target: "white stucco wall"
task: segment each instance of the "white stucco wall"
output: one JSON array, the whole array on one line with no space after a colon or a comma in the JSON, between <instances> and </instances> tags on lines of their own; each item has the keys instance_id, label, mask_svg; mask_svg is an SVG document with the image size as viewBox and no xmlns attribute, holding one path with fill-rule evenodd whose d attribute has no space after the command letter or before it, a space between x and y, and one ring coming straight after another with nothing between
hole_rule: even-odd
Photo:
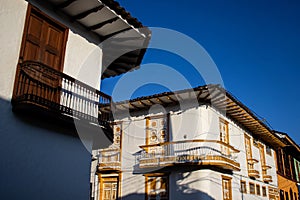
<instances>
[{"instance_id":1,"label":"white stucco wall","mask_svg":"<svg viewBox=\"0 0 300 200\"><path fill-rule=\"evenodd\" d=\"M200 113L198 107L194 108L180 112L175 112L170 114L170 139L173 141L186 140L190 140L195 139L200 137L201 133L201 126L200 121L201 123L201 118Z\"/></svg>"},{"instance_id":2,"label":"white stucco wall","mask_svg":"<svg viewBox=\"0 0 300 200\"><path fill-rule=\"evenodd\" d=\"M132 172L129 172L127 171L122 173L121 192L122 199L125 200L144 199L145 197L145 176L141 175L142 174L136 175L132 175Z\"/></svg>"},{"instance_id":3,"label":"white stucco wall","mask_svg":"<svg viewBox=\"0 0 300 200\"><path fill-rule=\"evenodd\" d=\"M102 49L95 44L90 42L83 37L77 34L70 30L69 32L65 55L64 69L63 72L77 79L78 80L83 82L99 90L100 86L102 61Z\"/></svg>"},{"instance_id":4,"label":"white stucco wall","mask_svg":"<svg viewBox=\"0 0 300 200\"><path fill-rule=\"evenodd\" d=\"M23 0L1 0L0 5L0 25L1 29L0 36L0 40L1 44L0 49L0 57L1 55L0 64L0 98L7 100L11 100L12 92L14 84L16 68L19 56L20 49L22 38L27 7L27 3Z\"/></svg>"},{"instance_id":5,"label":"white stucco wall","mask_svg":"<svg viewBox=\"0 0 300 200\"><path fill-rule=\"evenodd\" d=\"M141 151L141 148L139 148L140 145L144 145L146 140L145 139L145 120L142 118L138 118L134 120L136 121L123 121L122 124L123 129L122 136L122 151L121 155L122 163L121 168L122 166L122 171L128 172L132 172L133 168L136 163L136 159L135 154L140 151Z\"/></svg>"},{"instance_id":6,"label":"white stucco wall","mask_svg":"<svg viewBox=\"0 0 300 200\"><path fill-rule=\"evenodd\" d=\"M24 0L0 0L0 25L1 29L0 38L1 45L0 50L0 114L1 118L0 123L0 156L2 160L0 167L0 199L31 199L35 200L44 199L58 199L62 200L71 199L89 199L90 166L91 156L79 138L70 135L77 134L72 130L65 130L62 128L55 128L52 121L48 119L42 119L43 123L38 123L34 120L20 117L12 112L11 102L10 104L15 78L15 74L20 50L27 7L27 2ZM70 30L67 45L65 61L64 72L98 89L100 86L100 77L102 53L101 49L81 36ZM90 150L92 144L90 140L86 139L85 144ZM85 62L86 58L91 59L89 62ZM86 66L92 66L92 68L81 67ZM94 52L91 57L91 52Z\"/></svg>"},{"instance_id":7,"label":"white stucco wall","mask_svg":"<svg viewBox=\"0 0 300 200\"><path fill-rule=\"evenodd\" d=\"M76 199L80 200L89 198L90 166L91 156L79 138L69 135L77 133L54 128L51 121L46 119L42 120L44 124L31 120L17 117L12 111L11 102L0 98L0 155L1 159L0 170L0 199L30 199L34 200L45 199L53 200L54 199L65 200L69 199L72 200ZM92 142L85 141L85 145L91 146Z\"/></svg>"},{"instance_id":8,"label":"white stucco wall","mask_svg":"<svg viewBox=\"0 0 300 200\"><path fill-rule=\"evenodd\" d=\"M178 200L183 199L200 199L209 200L218 199L222 199L222 192L221 177L218 172L215 172L211 170L196 170L198 171L182 172L178 171L176 172L172 172L170 176L170 199Z\"/></svg>"}]
</instances>

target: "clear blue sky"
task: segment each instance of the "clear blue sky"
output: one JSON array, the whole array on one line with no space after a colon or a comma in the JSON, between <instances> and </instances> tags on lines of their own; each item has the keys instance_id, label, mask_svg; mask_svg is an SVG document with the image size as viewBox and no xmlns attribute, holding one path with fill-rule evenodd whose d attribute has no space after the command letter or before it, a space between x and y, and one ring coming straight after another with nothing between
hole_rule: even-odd
<instances>
[{"instance_id":1,"label":"clear blue sky","mask_svg":"<svg viewBox=\"0 0 300 200\"><path fill-rule=\"evenodd\" d=\"M187 35L195 40L204 47L217 66L221 74L225 88L235 96L248 107L260 116L266 119L273 129L288 133L300 145L300 137L298 125L300 125L300 107L299 102L300 93L300 1L213 1L191 0L187 1L171 0L119 0L120 4L128 10L132 15L140 20L145 26L154 27L161 27L175 30ZM130 73L138 79L143 79L143 70L147 70L147 63L157 63L172 67L187 78L192 87L205 84L202 79L195 75L193 68L188 62L178 56L160 50L148 50L143 61L145 67ZM163 92L169 90L165 87L154 84L148 84L139 88L130 96L131 98ZM105 92L111 94L120 77L103 80L101 88ZM116 100L127 99L128 90L113 96ZM146 76L157 76L160 72L154 69L153 73L145 72ZM183 89L187 86L177 85L176 89ZM134 80L130 80L125 85L134 84ZM173 78L166 75L169 80Z\"/></svg>"}]
</instances>

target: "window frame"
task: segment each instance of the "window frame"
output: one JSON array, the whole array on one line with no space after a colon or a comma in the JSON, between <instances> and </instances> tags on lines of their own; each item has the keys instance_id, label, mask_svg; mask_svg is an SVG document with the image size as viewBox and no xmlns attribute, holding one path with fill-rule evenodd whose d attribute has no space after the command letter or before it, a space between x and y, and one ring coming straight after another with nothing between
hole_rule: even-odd
<instances>
[{"instance_id":1,"label":"window frame","mask_svg":"<svg viewBox=\"0 0 300 200\"><path fill-rule=\"evenodd\" d=\"M256 184L255 186L256 194L257 196L261 196L261 188L259 184Z\"/></svg>"},{"instance_id":2,"label":"window frame","mask_svg":"<svg viewBox=\"0 0 300 200\"><path fill-rule=\"evenodd\" d=\"M112 174L110 175L98 175L99 181L99 192L98 190L99 199L102 200L104 199L104 189L105 189L104 185L109 183L114 184L116 184L116 195L117 199L118 199L120 195L121 183L121 178L120 174Z\"/></svg>"},{"instance_id":3,"label":"window frame","mask_svg":"<svg viewBox=\"0 0 300 200\"><path fill-rule=\"evenodd\" d=\"M262 196L265 197L267 196L267 190L266 186L262 186Z\"/></svg>"},{"instance_id":4,"label":"window frame","mask_svg":"<svg viewBox=\"0 0 300 200\"><path fill-rule=\"evenodd\" d=\"M232 200L232 179L231 177L222 175L222 199L225 200L224 193L225 190L224 185L224 181L228 181L229 185L229 189L228 187L229 193L229 199Z\"/></svg>"},{"instance_id":5,"label":"window frame","mask_svg":"<svg viewBox=\"0 0 300 200\"><path fill-rule=\"evenodd\" d=\"M241 180L240 183L241 189L240 187L241 193L243 193L247 194L247 186L246 181Z\"/></svg>"},{"instance_id":6,"label":"window frame","mask_svg":"<svg viewBox=\"0 0 300 200\"><path fill-rule=\"evenodd\" d=\"M249 193L252 194L256 194L256 188L254 183L253 182L249 182ZM253 186L253 191L251 191L251 186Z\"/></svg>"}]
</instances>

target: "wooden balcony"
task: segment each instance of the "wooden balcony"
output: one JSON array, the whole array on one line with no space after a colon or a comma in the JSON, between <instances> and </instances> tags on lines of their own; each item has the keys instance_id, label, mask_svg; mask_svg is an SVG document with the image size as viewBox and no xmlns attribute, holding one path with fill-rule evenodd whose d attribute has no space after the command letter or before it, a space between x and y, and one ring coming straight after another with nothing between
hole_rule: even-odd
<instances>
[{"instance_id":1,"label":"wooden balcony","mask_svg":"<svg viewBox=\"0 0 300 200\"><path fill-rule=\"evenodd\" d=\"M67 75L38 62L31 61L27 61L20 64L18 72L17 73L12 101L13 109L17 111L26 108L31 112L32 107L36 110L54 114L54 116L61 118L66 117L100 125L107 126L110 119L110 112L106 108L111 106L111 97Z\"/></svg>"},{"instance_id":2,"label":"wooden balcony","mask_svg":"<svg viewBox=\"0 0 300 200\"><path fill-rule=\"evenodd\" d=\"M272 182L272 176L270 175L268 175L267 170L271 169L271 166L266 165L262 165L262 175L263 181L268 183L271 182Z\"/></svg>"},{"instance_id":3,"label":"wooden balcony","mask_svg":"<svg viewBox=\"0 0 300 200\"><path fill-rule=\"evenodd\" d=\"M186 140L184 141L168 142L151 145L145 145L140 147L144 149L137 157L137 161L140 168L151 168L181 165L193 165L210 166L230 170L240 170L240 164L236 160L236 155L239 151L230 145L220 141L212 140Z\"/></svg>"},{"instance_id":4,"label":"wooden balcony","mask_svg":"<svg viewBox=\"0 0 300 200\"><path fill-rule=\"evenodd\" d=\"M260 177L259 172L259 171L254 168L254 164L258 163L258 160L252 158L248 158L247 160L248 164L248 176L254 178L258 178Z\"/></svg>"},{"instance_id":5,"label":"wooden balcony","mask_svg":"<svg viewBox=\"0 0 300 200\"><path fill-rule=\"evenodd\" d=\"M266 182L272 182L272 176L271 175L263 174L263 181Z\"/></svg>"},{"instance_id":6,"label":"wooden balcony","mask_svg":"<svg viewBox=\"0 0 300 200\"><path fill-rule=\"evenodd\" d=\"M117 171L121 170L120 153L120 149L116 148L109 148L105 149L99 150L98 168L99 171Z\"/></svg>"},{"instance_id":7,"label":"wooden balcony","mask_svg":"<svg viewBox=\"0 0 300 200\"><path fill-rule=\"evenodd\" d=\"M258 178L260 177L259 172L258 170L252 169L248 169L248 175L249 177Z\"/></svg>"}]
</instances>

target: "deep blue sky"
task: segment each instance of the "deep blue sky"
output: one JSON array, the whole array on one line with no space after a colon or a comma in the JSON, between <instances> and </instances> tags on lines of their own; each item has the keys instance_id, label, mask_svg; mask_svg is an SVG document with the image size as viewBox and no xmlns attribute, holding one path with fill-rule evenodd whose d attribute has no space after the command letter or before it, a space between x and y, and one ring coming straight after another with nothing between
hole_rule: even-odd
<instances>
[{"instance_id":1,"label":"deep blue sky","mask_svg":"<svg viewBox=\"0 0 300 200\"><path fill-rule=\"evenodd\" d=\"M266 119L273 129L288 133L300 145L300 138L298 125L300 125L300 106L298 102L300 95L300 7L300 1L203 1L191 0L187 1L171 0L119 0L120 4L128 10L132 15L140 20L145 26L154 27L161 27L175 30L187 35L195 40L204 47L217 66L221 74L226 89L239 99L243 103L261 117ZM155 62L172 67L180 73L189 81L192 87L205 84L201 78L195 75L193 68L187 61L173 54L157 50L148 50L143 60L143 64ZM158 93L166 91L167 87L152 84L141 87L132 94L130 98ZM119 77L102 81L102 90L111 94ZM140 69L131 73L138 79L143 79L142 71L148 68L142 65ZM113 96L115 100L127 99L128 90ZM159 67L156 71L153 66L153 73L146 72L147 76L159 76ZM186 86L178 85L175 89L184 89ZM130 80L126 85L134 84L134 80ZM172 77L166 75L166 78L172 79Z\"/></svg>"}]
</instances>

